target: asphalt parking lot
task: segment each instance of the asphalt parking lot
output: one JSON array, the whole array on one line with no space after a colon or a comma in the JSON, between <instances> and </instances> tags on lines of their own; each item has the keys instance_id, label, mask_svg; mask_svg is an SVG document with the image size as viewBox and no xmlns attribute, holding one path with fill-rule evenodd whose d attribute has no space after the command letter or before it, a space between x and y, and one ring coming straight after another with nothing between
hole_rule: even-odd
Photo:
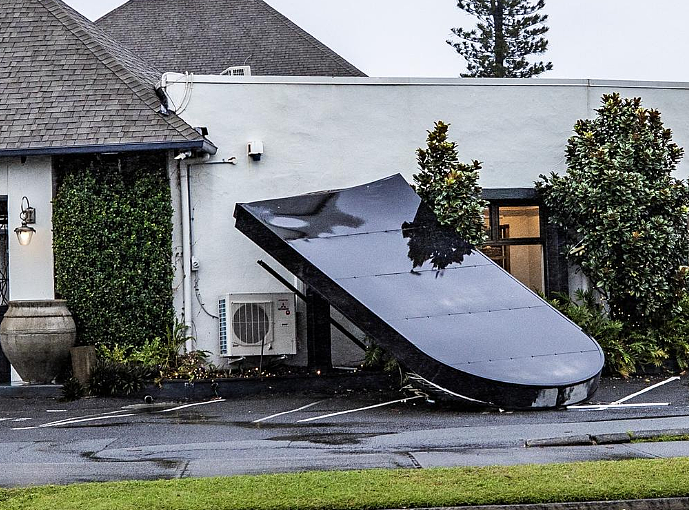
<instances>
[{"instance_id":1,"label":"asphalt parking lot","mask_svg":"<svg viewBox=\"0 0 689 510\"><path fill-rule=\"evenodd\" d=\"M43 396L14 398L0 387L0 456L4 468L0 473L0 487L87 481L189 477L326 469L393 468L422 468L438 466L504 464L689 455L689 448L685 442L568 445L525 448L528 441L550 438L578 438L589 435L689 428L689 388L683 379L654 378L606 379L588 407L533 412L465 409L428 402L423 398L386 391L350 392L338 395L297 394L210 400L190 403L156 402L152 404L118 399L85 399L67 404ZM623 400L620 407L609 407L609 403Z\"/></svg>"}]
</instances>

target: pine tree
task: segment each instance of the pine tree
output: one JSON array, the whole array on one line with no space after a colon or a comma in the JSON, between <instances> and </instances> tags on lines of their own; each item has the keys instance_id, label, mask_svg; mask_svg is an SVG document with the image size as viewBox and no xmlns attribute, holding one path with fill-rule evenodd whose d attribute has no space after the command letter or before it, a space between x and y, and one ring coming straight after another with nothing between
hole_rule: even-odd
<instances>
[{"instance_id":1,"label":"pine tree","mask_svg":"<svg viewBox=\"0 0 689 510\"><path fill-rule=\"evenodd\" d=\"M457 6L468 14L476 17L479 21L474 29L453 28L452 31L459 40L446 42L467 60L467 72L460 76L467 77L526 78L538 75L553 67L551 62L545 63L541 62L531 63L526 60L526 56L543 54L547 50L548 41L542 36L549 30L545 23L548 17L538 13L545 5L545 0L457 0Z\"/></svg>"}]
</instances>

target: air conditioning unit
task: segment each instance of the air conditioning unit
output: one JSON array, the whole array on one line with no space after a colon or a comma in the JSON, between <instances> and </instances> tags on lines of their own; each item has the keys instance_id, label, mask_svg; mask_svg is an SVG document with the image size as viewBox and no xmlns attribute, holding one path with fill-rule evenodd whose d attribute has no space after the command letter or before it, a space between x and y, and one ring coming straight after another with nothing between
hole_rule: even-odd
<instances>
[{"instance_id":1,"label":"air conditioning unit","mask_svg":"<svg viewBox=\"0 0 689 510\"><path fill-rule=\"evenodd\" d=\"M219 326L220 354L229 357L270 355L296 354L296 317L295 296L291 293L273 293L271 294L226 294L219 299Z\"/></svg>"},{"instance_id":2,"label":"air conditioning unit","mask_svg":"<svg viewBox=\"0 0 689 510\"><path fill-rule=\"evenodd\" d=\"M232 76L251 76L251 70L250 66L233 66L229 67L220 73L221 75Z\"/></svg>"}]
</instances>

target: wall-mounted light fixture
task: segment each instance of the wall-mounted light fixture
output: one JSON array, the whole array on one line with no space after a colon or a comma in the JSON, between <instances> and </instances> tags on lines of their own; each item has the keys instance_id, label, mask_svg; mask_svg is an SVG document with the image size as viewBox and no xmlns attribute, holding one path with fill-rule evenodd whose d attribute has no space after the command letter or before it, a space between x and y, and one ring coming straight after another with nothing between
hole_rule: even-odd
<instances>
[{"instance_id":1,"label":"wall-mounted light fixture","mask_svg":"<svg viewBox=\"0 0 689 510\"><path fill-rule=\"evenodd\" d=\"M15 229L16 234L20 245L25 246L29 245L33 236L36 231L33 227L27 226L36 223L35 209L31 207L28 199L25 195L22 199L20 218L22 222L21 226Z\"/></svg>"}]
</instances>

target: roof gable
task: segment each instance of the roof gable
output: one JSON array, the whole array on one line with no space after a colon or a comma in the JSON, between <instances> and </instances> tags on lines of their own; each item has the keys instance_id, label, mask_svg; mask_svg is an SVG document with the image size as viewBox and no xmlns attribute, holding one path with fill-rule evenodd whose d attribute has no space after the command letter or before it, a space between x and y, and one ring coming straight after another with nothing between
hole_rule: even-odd
<instances>
[{"instance_id":1,"label":"roof gable","mask_svg":"<svg viewBox=\"0 0 689 510\"><path fill-rule=\"evenodd\" d=\"M271 7L262 0L131 0L96 21L98 25L115 38L164 71L189 72L200 74L219 74L230 66L250 65L253 75L304 76L366 76L361 71Z\"/></svg>"},{"instance_id":2,"label":"roof gable","mask_svg":"<svg viewBox=\"0 0 689 510\"><path fill-rule=\"evenodd\" d=\"M202 136L175 115L162 116L154 85L161 73L108 36L92 23L59 0L11 0L4 3L0 15L0 96L0 155L65 152L96 152L104 148L108 150L170 147L201 148L205 142Z\"/></svg>"}]
</instances>

